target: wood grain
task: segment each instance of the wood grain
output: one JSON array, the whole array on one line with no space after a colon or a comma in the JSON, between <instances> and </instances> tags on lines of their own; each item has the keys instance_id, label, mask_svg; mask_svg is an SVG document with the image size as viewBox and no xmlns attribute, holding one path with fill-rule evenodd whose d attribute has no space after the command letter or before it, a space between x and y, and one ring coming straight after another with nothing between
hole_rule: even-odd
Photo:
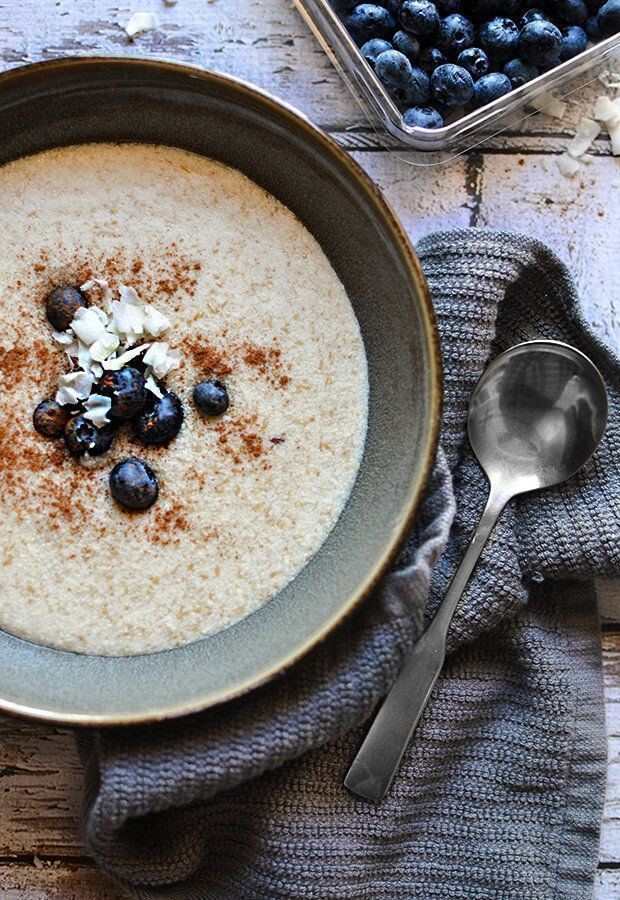
<instances>
[{"instance_id":1,"label":"wood grain","mask_svg":"<svg viewBox=\"0 0 620 900\"><path fill-rule=\"evenodd\" d=\"M565 149L576 124L590 109L601 85L597 82L572 99L562 122L539 115L524 120L469 155L439 168L423 167L419 155L395 146L385 135L376 134L288 0L181 0L170 8L159 0L137 0L134 4L104 0L0 0L0 70L57 56L102 54L162 57L208 66L252 81L293 104L324 127L359 160L384 191L414 240L435 229L477 226L504 228L537 236L551 245L575 274L588 317L597 333L617 349L620 344L620 301L612 276L620 270L620 163L610 156L609 142L601 137L592 149L581 177L568 181L558 174L555 157ZM82 775L70 732L0 718L0 898L12 900L120 900L119 892L84 856L77 829ZM618 582L599 582L601 616L606 624L604 636L605 683L609 749L608 789L595 897L599 900L620 898L620 626L620 587ZM162 19L160 29L130 41L121 27L136 9L154 9Z\"/></svg>"}]
</instances>

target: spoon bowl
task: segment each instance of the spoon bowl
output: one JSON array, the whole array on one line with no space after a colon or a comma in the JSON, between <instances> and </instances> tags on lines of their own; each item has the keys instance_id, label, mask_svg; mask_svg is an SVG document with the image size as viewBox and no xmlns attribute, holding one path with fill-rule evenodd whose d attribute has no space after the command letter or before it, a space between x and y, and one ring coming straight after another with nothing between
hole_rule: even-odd
<instances>
[{"instance_id":1,"label":"spoon bowl","mask_svg":"<svg viewBox=\"0 0 620 900\"><path fill-rule=\"evenodd\" d=\"M585 355L571 346L552 340L536 340L516 345L495 359L484 372L471 398L468 421L468 433L472 448L491 482L500 480L509 485L511 495L554 485L565 481L578 471L592 455L603 435L607 418L607 393L600 372Z\"/></svg>"}]
</instances>

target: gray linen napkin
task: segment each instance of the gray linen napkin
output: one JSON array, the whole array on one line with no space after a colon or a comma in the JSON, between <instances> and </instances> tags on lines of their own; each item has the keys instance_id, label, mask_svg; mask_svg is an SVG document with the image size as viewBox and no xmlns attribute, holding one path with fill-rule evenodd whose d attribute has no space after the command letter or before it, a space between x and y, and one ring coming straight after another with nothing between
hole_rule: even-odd
<instances>
[{"instance_id":1,"label":"gray linen napkin","mask_svg":"<svg viewBox=\"0 0 620 900\"><path fill-rule=\"evenodd\" d=\"M418 247L437 310L445 368L445 415L441 449L422 514L394 572L352 618L284 676L234 703L169 724L80 734L79 741L88 772L84 828L87 849L134 897L173 900L409 900L413 897L503 899L590 898L597 856L606 762L599 637L591 575L620 573L620 363L587 331L566 269L542 245L524 238L473 230L430 236ZM565 486L515 501L504 513L456 615L450 635L451 655L388 798L377 808L350 797L341 781L364 733L364 724L392 683L423 622L440 601L484 503L487 485L465 441L466 408L471 391L488 360L511 344L537 336L560 338L583 349L600 366L610 391L610 423L603 445L586 469Z\"/></svg>"}]
</instances>

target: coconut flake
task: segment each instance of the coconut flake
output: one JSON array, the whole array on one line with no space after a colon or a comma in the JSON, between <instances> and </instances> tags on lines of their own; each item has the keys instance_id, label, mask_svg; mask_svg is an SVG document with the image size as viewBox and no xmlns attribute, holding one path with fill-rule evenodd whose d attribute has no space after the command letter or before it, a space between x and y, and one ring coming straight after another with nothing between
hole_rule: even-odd
<instances>
[{"instance_id":1,"label":"coconut flake","mask_svg":"<svg viewBox=\"0 0 620 900\"><path fill-rule=\"evenodd\" d=\"M170 328L170 320L153 306L149 304L144 304L144 330L152 337L158 337Z\"/></svg>"},{"instance_id":2,"label":"coconut flake","mask_svg":"<svg viewBox=\"0 0 620 900\"><path fill-rule=\"evenodd\" d=\"M120 369L133 359L141 354L146 350L151 347L151 343L146 343L125 351L118 357L106 359L103 363L104 370L115 371Z\"/></svg>"},{"instance_id":3,"label":"coconut flake","mask_svg":"<svg viewBox=\"0 0 620 900\"><path fill-rule=\"evenodd\" d=\"M611 148L613 156L620 156L620 120L619 120L608 126L610 141L611 139Z\"/></svg>"},{"instance_id":4,"label":"coconut flake","mask_svg":"<svg viewBox=\"0 0 620 900\"><path fill-rule=\"evenodd\" d=\"M86 400L90 394L95 380L92 374L89 372L78 371L62 375L59 380L59 386L56 396L56 402L62 405L72 405L77 403L81 400Z\"/></svg>"},{"instance_id":5,"label":"coconut flake","mask_svg":"<svg viewBox=\"0 0 620 900\"><path fill-rule=\"evenodd\" d=\"M595 119L607 125L617 119L620 119L620 108L617 103L617 101L613 101L610 97L603 95L598 97L595 103L593 114Z\"/></svg>"},{"instance_id":6,"label":"coconut flake","mask_svg":"<svg viewBox=\"0 0 620 900\"><path fill-rule=\"evenodd\" d=\"M91 394L84 403L84 407L88 410L84 413L84 418L90 420L97 428L101 428L110 423L107 415L111 408L111 398L98 394Z\"/></svg>"},{"instance_id":7,"label":"coconut flake","mask_svg":"<svg viewBox=\"0 0 620 900\"><path fill-rule=\"evenodd\" d=\"M159 26L159 20L157 15L152 12L146 12L140 11L133 14L125 26L125 31L130 38L134 38L138 34L157 29Z\"/></svg>"},{"instance_id":8,"label":"coconut flake","mask_svg":"<svg viewBox=\"0 0 620 900\"><path fill-rule=\"evenodd\" d=\"M579 161L567 153L565 153L557 157L557 165L562 175L568 178L572 178L577 174L581 167Z\"/></svg>"},{"instance_id":9,"label":"coconut flake","mask_svg":"<svg viewBox=\"0 0 620 900\"><path fill-rule=\"evenodd\" d=\"M129 344L135 343L138 338L143 335L145 317L144 306L134 289L120 284L119 289L120 300L111 302L112 329Z\"/></svg>"},{"instance_id":10,"label":"coconut flake","mask_svg":"<svg viewBox=\"0 0 620 900\"><path fill-rule=\"evenodd\" d=\"M75 339L74 334L70 330L61 332L55 331L52 332L52 337L55 342L63 346L68 346L74 343Z\"/></svg>"},{"instance_id":11,"label":"coconut flake","mask_svg":"<svg viewBox=\"0 0 620 900\"><path fill-rule=\"evenodd\" d=\"M80 341L88 347L101 338L106 332L107 317L103 311L94 307L82 307L77 310L71 323L71 329Z\"/></svg>"},{"instance_id":12,"label":"coconut flake","mask_svg":"<svg viewBox=\"0 0 620 900\"><path fill-rule=\"evenodd\" d=\"M144 361L145 365L150 366L154 374L158 378L164 378L171 371L179 367L182 358L179 351L169 350L167 342L158 342L151 345L144 357Z\"/></svg>"},{"instance_id":13,"label":"coconut flake","mask_svg":"<svg viewBox=\"0 0 620 900\"><path fill-rule=\"evenodd\" d=\"M589 150L593 143L599 135L601 131L600 125L592 119L588 118L584 118L580 123L574 136L567 146L567 151L569 155L576 159L580 158Z\"/></svg>"},{"instance_id":14,"label":"coconut flake","mask_svg":"<svg viewBox=\"0 0 620 900\"><path fill-rule=\"evenodd\" d=\"M100 289L102 302L108 307L113 298L113 292L107 280L99 277L93 277L80 286L80 290L83 292L88 292L96 288Z\"/></svg>"},{"instance_id":15,"label":"coconut flake","mask_svg":"<svg viewBox=\"0 0 620 900\"><path fill-rule=\"evenodd\" d=\"M530 101L532 106L539 111L545 114L558 119L562 119L567 111L567 103L558 99L549 93L544 92L539 95Z\"/></svg>"},{"instance_id":16,"label":"coconut flake","mask_svg":"<svg viewBox=\"0 0 620 900\"><path fill-rule=\"evenodd\" d=\"M102 363L116 351L120 344L120 338L115 334L106 331L103 336L92 344L90 348L90 355L95 362Z\"/></svg>"},{"instance_id":17,"label":"coconut flake","mask_svg":"<svg viewBox=\"0 0 620 900\"><path fill-rule=\"evenodd\" d=\"M163 399L163 393L159 387L152 374L148 374L145 381L145 388L153 394L159 399Z\"/></svg>"}]
</instances>

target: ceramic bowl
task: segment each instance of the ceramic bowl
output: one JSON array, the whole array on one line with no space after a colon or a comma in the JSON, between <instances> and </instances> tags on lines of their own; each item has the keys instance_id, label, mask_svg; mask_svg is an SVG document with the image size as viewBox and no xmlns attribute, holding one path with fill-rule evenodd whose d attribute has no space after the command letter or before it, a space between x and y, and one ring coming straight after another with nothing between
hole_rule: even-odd
<instances>
[{"instance_id":1,"label":"ceramic bowl","mask_svg":"<svg viewBox=\"0 0 620 900\"><path fill-rule=\"evenodd\" d=\"M233 698L275 676L312 648L369 594L390 563L412 523L434 458L441 411L441 362L432 307L419 263L404 232L377 189L354 161L302 115L246 83L205 70L153 60L80 58L60 60L9 71L0 76L0 163L47 148L85 142L144 142L173 145L212 157L239 169L289 207L315 236L347 289L362 330L369 366L370 395L368 433L361 467L346 507L324 544L297 577L262 608L229 628L178 649L129 657L91 656L55 650L0 632L0 709L43 720L84 725L105 725L154 721L196 711Z\"/></svg>"}]
</instances>

